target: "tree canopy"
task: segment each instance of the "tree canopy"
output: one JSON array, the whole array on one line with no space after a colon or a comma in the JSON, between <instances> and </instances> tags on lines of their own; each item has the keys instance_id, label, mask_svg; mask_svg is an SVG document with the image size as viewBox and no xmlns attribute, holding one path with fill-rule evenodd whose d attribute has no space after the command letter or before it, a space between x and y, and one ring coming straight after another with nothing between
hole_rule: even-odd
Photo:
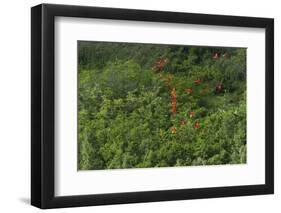
<instances>
[{"instance_id":1,"label":"tree canopy","mask_svg":"<svg viewBox=\"0 0 281 213\"><path fill-rule=\"evenodd\" d=\"M203 165L238 164L246 162L246 48L227 48L166 45L79 41L78 52L78 170L161 167Z\"/></svg>"}]
</instances>

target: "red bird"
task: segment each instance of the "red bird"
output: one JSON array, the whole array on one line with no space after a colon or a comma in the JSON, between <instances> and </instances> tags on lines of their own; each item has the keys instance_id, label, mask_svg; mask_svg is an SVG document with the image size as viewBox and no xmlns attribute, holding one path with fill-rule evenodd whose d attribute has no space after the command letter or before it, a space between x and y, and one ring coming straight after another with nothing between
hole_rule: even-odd
<instances>
[{"instance_id":1,"label":"red bird","mask_svg":"<svg viewBox=\"0 0 281 213\"><path fill-rule=\"evenodd\" d=\"M194 116L194 112L190 112L189 114L190 118L193 118Z\"/></svg>"},{"instance_id":2,"label":"red bird","mask_svg":"<svg viewBox=\"0 0 281 213\"><path fill-rule=\"evenodd\" d=\"M171 81L171 77L169 75L168 77L168 81Z\"/></svg>"},{"instance_id":3,"label":"red bird","mask_svg":"<svg viewBox=\"0 0 281 213\"><path fill-rule=\"evenodd\" d=\"M195 124L195 128L198 129L199 127L199 123L197 121Z\"/></svg>"},{"instance_id":4,"label":"red bird","mask_svg":"<svg viewBox=\"0 0 281 213\"><path fill-rule=\"evenodd\" d=\"M176 133L177 129L176 127L172 127L171 130L172 133Z\"/></svg>"}]
</instances>

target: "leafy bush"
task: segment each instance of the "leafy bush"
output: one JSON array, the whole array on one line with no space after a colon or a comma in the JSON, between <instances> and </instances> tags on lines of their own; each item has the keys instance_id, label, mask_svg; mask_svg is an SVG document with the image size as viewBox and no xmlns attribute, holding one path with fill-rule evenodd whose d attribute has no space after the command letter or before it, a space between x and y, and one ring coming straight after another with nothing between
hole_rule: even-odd
<instances>
[{"instance_id":1,"label":"leafy bush","mask_svg":"<svg viewBox=\"0 0 281 213\"><path fill-rule=\"evenodd\" d=\"M185 47L177 46L95 42L79 42L78 95L78 157L80 170L130 168L160 167L202 165L237 164L246 162L246 49L240 48Z\"/></svg>"}]
</instances>

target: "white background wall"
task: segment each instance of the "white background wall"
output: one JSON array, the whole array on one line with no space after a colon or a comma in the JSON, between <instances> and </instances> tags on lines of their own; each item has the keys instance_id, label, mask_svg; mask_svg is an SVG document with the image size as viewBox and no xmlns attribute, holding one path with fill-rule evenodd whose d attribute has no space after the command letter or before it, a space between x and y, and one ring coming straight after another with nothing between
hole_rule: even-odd
<instances>
[{"instance_id":1,"label":"white background wall","mask_svg":"<svg viewBox=\"0 0 281 213\"><path fill-rule=\"evenodd\" d=\"M1 2L0 11L0 93L1 97L0 108L0 127L1 131L0 138L0 212L39 212L40 210L29 205L30 189L30 7L43 2L35 0L24 1L7 0ZM280 112L281 106L280 85L281 77L280 72L281 64L279 60L281 49L280 43L281 33L281 14L278 0L234 0L230 1L224 0L174 0L170 1L160 0L106 0L67 0L60 0L54 1L45 0L44 3L75 4L94 6L117 7L156 10L165 10L187 12L234 15L254 16L275 18L275 133L275 195L255 196L230 198L208 199L138 204L117 205L50 210L50 212L135 212L217 212L270 212L278 212L278 208L281 207L281 170L280 166L281 158L280 144L281 134Z\"/></svg>"}]
</instances>

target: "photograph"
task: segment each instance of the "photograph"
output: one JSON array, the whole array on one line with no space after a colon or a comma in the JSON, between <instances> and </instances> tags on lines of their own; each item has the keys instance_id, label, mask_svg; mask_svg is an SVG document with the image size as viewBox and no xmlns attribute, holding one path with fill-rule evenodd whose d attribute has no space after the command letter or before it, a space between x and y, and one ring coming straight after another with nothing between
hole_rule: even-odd
<instances>
[{"instance_id":1,"label":"photograph","mask_svg":"<svg viewBox=\"0 0 281 213\"><path fill-rule=\"evenodd\" d=\"M78 112L77 131L78 162L77 170L95 170L145 168L227 165L247 163L247 69L247 47L226 47L139 43L117 42L89 41L78 40L77 45L77 77L77 108Z\"/></svg>"}]
</instances>

